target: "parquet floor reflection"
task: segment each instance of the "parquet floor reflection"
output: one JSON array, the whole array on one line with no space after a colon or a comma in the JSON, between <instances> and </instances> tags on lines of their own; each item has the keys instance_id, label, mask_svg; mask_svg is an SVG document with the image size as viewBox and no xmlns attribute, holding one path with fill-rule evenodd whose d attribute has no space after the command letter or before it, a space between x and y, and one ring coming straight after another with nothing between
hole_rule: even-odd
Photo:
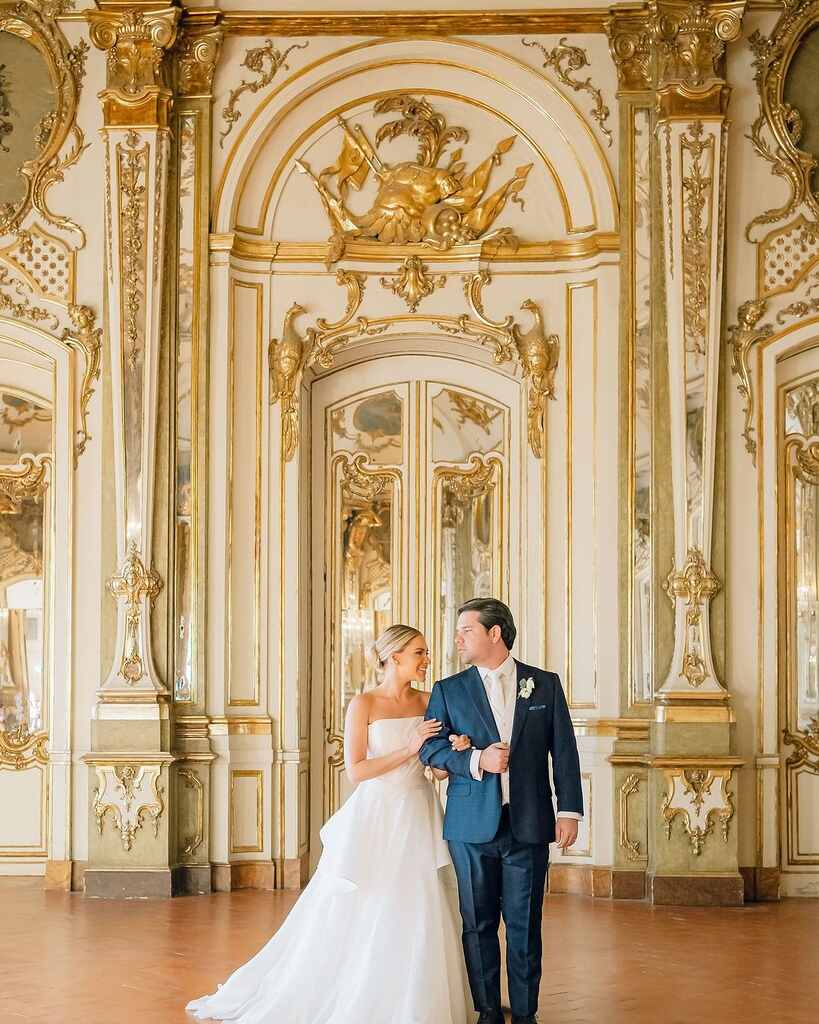
<instances>
[{"instance_id":1,"label":"parquet floor reflection","mask_svg":"<svg viewBox=\"0 0 819 1024\"><path fill-rule=\"evenodd\" d=\"M740 909L655 908L646 904L554 895L547 898L544 917L544 974L538 1020L546 1024L817 1024L819 1016L819 900L750 905ZM183 1009L186 1000L213 990L218 982L255 952L283 920L297 895L248 891L159 902L107 902L42 890L39 879L0 879L0 1020L5 1024L171 1024L190 1022Z\"/></svg>"}]
</instances>

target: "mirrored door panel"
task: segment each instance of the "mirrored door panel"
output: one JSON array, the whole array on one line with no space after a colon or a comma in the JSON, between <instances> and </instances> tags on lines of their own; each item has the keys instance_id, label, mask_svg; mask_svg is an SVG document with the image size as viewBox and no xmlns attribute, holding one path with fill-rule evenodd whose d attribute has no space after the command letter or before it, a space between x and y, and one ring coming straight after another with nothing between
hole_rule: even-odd
<instances>
[{"instance_id":1,"label":"mirrored door panel","mask_svg":"<svg viewBox=\"0 0 819 1024\"><path fill-rule=\"evenodd\" d=\"M343 725L351 697L379 683L376 671L366 658L366 647L392 622L407 622L423 630L431 649L432 665L428 683L461 669L453 641L458 606L470 597L496 595L508 600L511 549L519 552L519 526L510 522L512 465L519 466L522 427L511 411L518 385L494 371L444 358L403 356L337 371L312 386L313 571L313 645L312 741L314 754L311 790L313 854L318 852L317 831L342 803L350 791L344 771Z\"/></svg>"}]
</instances>

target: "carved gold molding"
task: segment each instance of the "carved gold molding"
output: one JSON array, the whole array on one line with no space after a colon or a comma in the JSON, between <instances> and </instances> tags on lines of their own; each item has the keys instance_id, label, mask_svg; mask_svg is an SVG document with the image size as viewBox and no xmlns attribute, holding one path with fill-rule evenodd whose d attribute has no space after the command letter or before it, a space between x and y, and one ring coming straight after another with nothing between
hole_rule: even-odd
<instances>
[{"instance_id":1,"label":"carved gold molding","mask_svg":"<svg viewBox=\"0 0 819 1024\"><path fill-rule=\"evenodd\" d=\"M97 48L106 51L107 88L100 94L106 126L151 125L168 126L171 97L163 67L165 55L175 42L180 9L169 6L153 10L134 8L119 9L113 8L86 12L91 40Z\"/></svg>"},{"instance_id":2,"label":"carved gold molding","mask_svg":"<svg viewBox=\"0 0 819 1024\"><path fill-rule=\"evenodd\" d=\"M192 859L204 840L204 785L195 769L180 766L177 770L178 775L183 781L186 787L195 791L196 808L195 817L194 833L183 840L184 844L181 857Z\"/></svg>"},{"instance_id":3,"label":"carved gold molding","mask_svg":"<svg viewBox=\"0 0 819 1024\"><path fill-rule=\"evenodd\" d=\"M723 841L727 844L729 836L729 824L735 812L733 792L729 789L734 767L722 768L693 766L664 769L667 791L663 799L660 812L665 826L667 840L671 840L673 820L680 815L693 855L700 856L706 838L713 832L715 824L719 822Z\"/></svg>"},{"instance_id":4,"label":"carved gold molding","mask_svg":"<svg viewBox=\"0 0 819 1024\"><path fill-rule=\"evenodd\" d=\"M83 132L76 124L76 114L84 76L88 45L84 40L71 48L55 20L64 10L67 4L42 0L19 0L15 3L0 3L0 30L24 39L36 48L47 64L55 91L56 106L51 116L40 125L38 139L41 144L38 155L24 166L22 175L26 185L26 192L19 204L0 204L0 236L17 231L32 207L51 225L78 234L81 247L85 245L85 233L71 218L54 213L49 207L47 193L53 185L62 181L66 170L77 162L86 148ZM60 153L70 135L72 143L66 155L61 158Z\"/></svg>"},{"instance_id":5,"label":"carved gold molding","mask_svg":"<svg viewBox=\"0 0 819 1024\"><path fill-rule=\"evenodd\" d=\"M159 834L159 822L165 807L159 782L161 765L119 764L96 764L96 771L98 784L94 792L92 804L99 834L102 835L105 816L110 810L124 850L130 852L137 832L141 827L146 816L150 818L155 839Z\"/></svg>"},{"instance_id":6,"label":"carved gold molding","mask_svg":"<svg viewBox=\"0 0 819 1024\"><path fill-rule=\"evenodd\" d=\"M819 202L813 188L812 179L819 163L813 155L798 148L803 126L800 113L784 101L784 87L789 64L804 34L819 23L819 0L789 0L769 37L764 36L757 30L748 38L754 57L755 78L760 100L759 113L751 128L750 138L757 154L770 164L772 173L785 179L791 193L784 204L767 210L750 221L744 233L750 242L753 227L786 219L802 205L809 210L814 221L819 219Z\"/></svg>"},{"instance_id":7,"label":"carved gold molding","mask_svg":"<svg viewBox=\"0 0 819 1024\"><path fill-rule=\"evenodd\" d=\"M414 255L422 257L425 263L477 260L484 262L528 262L586 260L608 253L620 253L620 235L615 232L597 232L584 237L540 242L521 242L516 248L479 241L438 252L422 244L392 245L388 248L376 242L359 241L347 242L345 255L351 260L381 263L404 259ZM302 243L269 241L231 234L210 234L210 251L225 251L244 260L266 262L299 262L328 264L328 243Z\"/></svg>"},{"instance_id":8,"label":"carved gold molding","mask_svg":"<svg viewBox=\"0 0 819 1024\"><path fill-rule=\"evenodd\" d=\"M711 80L723 78L723 60L727 42L738 39L747 0L717 3L689 2L685 0L657 0L649 5L652 11L651 30L658 54L658 79L661 87L668 83L679 83L690 89L698 90Z\"/></svg>"},{"instance_id":9,"label":"carved gold molding","mask_svg":"<svg viewBox=\"0 0 819 1024\"><path fill-rule=\"evenodd\" d=\"M703 607L722 589L718 578L707 565L699 548L693 547L688 550L686 564L678 571L673 564L663 587L673 605L676 599L686 600L685 641L681 673L692 687L699 688L708 676L708 670L702 654L705 648L705 639L702 618Z\"/></svg>"},{"instance_id":10,"label":"carved gold molding","mask_svg":"<svg viewBox=\"0 0 819 1024\"><path fill-rule=\"evenodd\" d=\"M53 331L59 326L59 319L55 314L44 308L33 304L20 290L20 283L12 280L9 276L9 269L0 265L0 288L8 288L16 285L17 297L16 298L4 291L0 291L0 314L5 313L15 319L27 320L31 323L47 323Z\"/></svg>"},{"instance_id":11,"label":"carved gold molding","mask_svg":"<svg viewBox=\"0 0 819 1024\"><path fill-rule=\"evenodd\" d=\"M795 749L788 757L785 763L792 769L805 768L814 774L819 775L819 716L814 716L809 722L805 730L792 731L786 727L782 732L784 743Z\"/></svg>"},{"instance_id":12,"label":"carved gold molding","mask_svg":"<svg viewBox=\"0 0 819 1024\"><path fill-rule=\"evenodd\" d=\"M571 10L547 10L541 9L460 11L454 10L382 11L328 11L304 12L296 10L278 12L224 11L222 20L226 33L234 35L288 37L333 36L400 37L470 35L523 34L602 33L608 12L603 8L581 7Z\"/></svg>"},{"instance_id":13,"label":"carved gold molding","mask_svg":"<svg viewBox=\"0 0 819 1024\"><path fill-rule=\"evenodd\" d=\"M640 843L631 839L629 835L629 803L630 797L637 793L639 789L640 782L645 780L638 773L632 772L626 778L619 788L618 796L619 812L619 845L625 852L628 859L633 861L642 860L645 856L640 849Z\"/></svg>"},{"instance_id":14,"label":"carved gold molding","mask_svg":"<svg viewBox=\"0 0 819 1024\"><path fill-rule=\"evenodd\" d=\"M410 256L405 259L397 274L391 278L381 277L380 282L383 287L405 300L410 312L415 312L421 301L446 284L446 275L431 275L419 256Z\"/></svg>"},{"instance_id":15,"label":"carved gold molding","mask_svg":"<svg viewBox=\"0 0 819 1024\"><path fill-rule=\"evenodd\" d=\"M38 731L30 734L26 723L22 723L14 729L7 732L0 729L0 770L7 768L14 770L24 770L37 764L48 765L48 731Z\"/></svg>"},{"instance_id":16,"label":"carved gold molding","mask_svg":"<svg viewBox=\"0 0 819 1024\"><path fill-rule=\"evenodd\" d=\"M609 107L604 102L601 90L593 85L590 77L580 80L573 77L574 73L590 65L587 53L584 49L576 45L569 45L565 36L550 50L536 40L522 39L522 45L530 47L538 47L545 59L543 68L552 71L561 83L575 91L583 91L592 97L593 105L590 113L611 146L613 139L612 133L607 124L610 113Z\"/></svg>"},{"instance_id":17,"label":"carved gold molding","mask_svg":"<svg viewBox=\"0 0 819 1024\"><path fill-rule=\"evenodd\" d=\"M145 667L140 647L139 631L144 602L149 601L151 608L162 587L162 580L154 569L146 569L140 557L136 541L131 541L127 557L118 574L107 581L107 588L114 598L123 600L126 605L124 646L118 674L131 686L146 676Z\"/></svg>"},{"instance_id":18,"label":"carved gold molding","mask_svg":"<svg viewBox=\"0 0 819 1024\"><path fill-rule=\"evenodd\" d=\"M27 498L42 498L48 485L51 465L51 455L34 456L24 453L15 466L5 466L0 469L0 514L17 512L22 501Z\"/></svg>"}]
</instances>

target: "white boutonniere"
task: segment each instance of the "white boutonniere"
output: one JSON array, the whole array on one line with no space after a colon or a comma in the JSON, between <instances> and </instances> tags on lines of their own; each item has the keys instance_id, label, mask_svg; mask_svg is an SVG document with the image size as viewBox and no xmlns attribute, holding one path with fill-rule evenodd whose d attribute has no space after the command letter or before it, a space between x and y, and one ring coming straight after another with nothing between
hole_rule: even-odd
<instances>
[{"instance_id":1,"label":"white boutonniere","mask_svg":"<svg viewBox=\"0 0 819 1024\"><path fill-rule=\"evenodd\" d=\"M530 677L521 680L519 684L519 690L518 692L520 697L528 700L531 696L535 687L534 680Z\"/></svg>"}]
</instances>

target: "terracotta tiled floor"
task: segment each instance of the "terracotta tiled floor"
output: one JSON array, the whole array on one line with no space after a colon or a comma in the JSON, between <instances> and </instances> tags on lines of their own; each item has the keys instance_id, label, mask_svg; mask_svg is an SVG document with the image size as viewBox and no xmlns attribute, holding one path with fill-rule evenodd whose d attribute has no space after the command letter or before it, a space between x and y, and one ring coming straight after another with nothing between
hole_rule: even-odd
<instances>
[{"instance_id":1,"label":"terracotta tiled floor","mask_svg":"<svg viewBox=\"0 0 819 1024\"><path fill-rule=\"evenodd\" d=\"M819 1022L819 901L751 905L742 909L653 908L648 905L565 896L548 897L544 918L545 957L539 1016L544 1024L810 1024ZM248 891L159 902L113 903L42 891L37 880L0 879L0 1022L6 1024L181 1024L188 1020L183 1009L186 1000L213 990L218 982L256 951L283 919L295 899L293 894Z\"/></svg>"}]
</instances>

